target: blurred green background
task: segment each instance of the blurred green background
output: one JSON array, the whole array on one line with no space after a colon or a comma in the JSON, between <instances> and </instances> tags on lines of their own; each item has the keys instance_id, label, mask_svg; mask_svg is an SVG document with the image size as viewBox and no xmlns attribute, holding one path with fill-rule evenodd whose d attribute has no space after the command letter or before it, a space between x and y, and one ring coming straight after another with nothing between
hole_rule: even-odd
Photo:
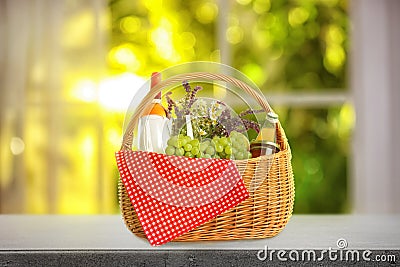
<instances>
[{"instance_id":1,"label":"blurred green background","mask_svg":"<svg viewBox=\"0 0 400 267\"><path fill-rule=\"evenodd\" d=\"M247 0L225 1L201 0L186 1L176 0L113 0L99 5L94 2L61 1L62 26L57 39L59 58L58 87L56 91L36 90L45 86L39 78L46 69L36 68L34 58L28 67L33 74L27 78L26 99L22 118L6 119L8 113L12 114L15 107L2 108L1 150L2 154L0 184L1 194L0 213L118 213L117 186L118 175L113 153L119 148L125 111L133 95L132 85L140 86L152 73L181 63L200 60L225 63L243 72L258 85L279 115L292 149L296 191L294 213L344 213L352 211L348 198L348 189L351 135L354 124L354 111L348 97L348 52L349 38L348 1L342 0ZM40 32L32 43L40 43ZM23 125L23 131L17 127L18 123ZM39 49L31 44L29 49Z\"/></svg>"}]
</instances>

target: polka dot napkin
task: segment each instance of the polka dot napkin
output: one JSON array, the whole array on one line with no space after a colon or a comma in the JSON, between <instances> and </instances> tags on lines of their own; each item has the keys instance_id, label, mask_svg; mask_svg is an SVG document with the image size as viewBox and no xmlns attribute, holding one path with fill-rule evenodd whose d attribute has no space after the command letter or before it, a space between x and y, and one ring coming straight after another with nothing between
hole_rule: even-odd
<instances>
[{"instance_id":1,"label":"polka dot napkin","mask_svg":"<svg viewBox=\"0 0 400 267\"><path fill-rule=\"evenodd\" d=\"M222 159L189 158L180 156L170 156L151 152L137 151L118 151L116 155L118 168L123 182L146 235L151 245L161 245L172 240L181 235L214 218L220 214L237 205L249 196L242 179L233 161Z\"/></svg>"}]
</instances>

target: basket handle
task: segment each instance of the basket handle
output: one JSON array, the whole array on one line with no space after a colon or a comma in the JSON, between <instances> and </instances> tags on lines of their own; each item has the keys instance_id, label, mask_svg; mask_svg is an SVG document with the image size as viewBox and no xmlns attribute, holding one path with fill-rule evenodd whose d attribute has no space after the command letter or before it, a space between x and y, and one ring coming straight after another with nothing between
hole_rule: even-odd
<instances>
[{"instance_id":1,"label":"basket handle","mask_svg":"<svg viewBox=\"0 0 400 267\"><path fill-rule=\"evenodd\" d=\"M265 98L252 88L245 83L237 79L227 75L221 74L216 74L204 72L194 72L192 73L178 74L160 82L150 89L150 92L146 95L138 106L136 111L129 122L126 130L124 134L122 143L121 150L129 150L132 148L133 136L133 132L136 126L143 111L156 95L157 93L161 92L162 88L186 80L198 79L199 78L210 80L216 80L226 82L236 86L244 91L254 98L267 113L272 110Z\"/></svg>"}]
</instances>

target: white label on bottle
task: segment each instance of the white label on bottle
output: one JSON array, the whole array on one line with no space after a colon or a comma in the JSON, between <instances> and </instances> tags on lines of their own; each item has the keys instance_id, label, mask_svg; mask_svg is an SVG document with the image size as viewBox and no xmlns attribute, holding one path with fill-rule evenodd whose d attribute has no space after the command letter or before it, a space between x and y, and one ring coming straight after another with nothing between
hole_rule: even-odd
<instances>
[{"instance_id":1,"label":"white label on bottle","mask_svg":"<svg viewBox=\"0 0 400 267\"><path fill-rule=\"evenodd\" d=\"M139 142L138 149L144 151L155 152L160 153L164 153L164 142L166 137L164 132L166 128L165 125L168 121L168 119L158 115L148 115L141 118L139 122Z\"/></svg>"}]
</instances>

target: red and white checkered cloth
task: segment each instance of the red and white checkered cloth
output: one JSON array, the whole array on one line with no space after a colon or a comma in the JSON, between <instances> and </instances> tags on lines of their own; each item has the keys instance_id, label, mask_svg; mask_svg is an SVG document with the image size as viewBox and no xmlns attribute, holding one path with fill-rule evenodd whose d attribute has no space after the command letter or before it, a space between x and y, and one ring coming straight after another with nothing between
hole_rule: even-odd
<instances>
[{"instance_id":1,"label":"red and white checkered cloth","mask_svg":"<svg viewBox=\"0 0 400 267\"><path fill-rule=\"evenodd\" d=\"M116 155L118 168L123 182L146 235L151 245L160 245L166 243L208 221L240 203L249 196L242 179L233 161L222 159L189 158L180 156L170 156L151 152L137 151L118 151Z\"/></svg>"}]
</instances>

